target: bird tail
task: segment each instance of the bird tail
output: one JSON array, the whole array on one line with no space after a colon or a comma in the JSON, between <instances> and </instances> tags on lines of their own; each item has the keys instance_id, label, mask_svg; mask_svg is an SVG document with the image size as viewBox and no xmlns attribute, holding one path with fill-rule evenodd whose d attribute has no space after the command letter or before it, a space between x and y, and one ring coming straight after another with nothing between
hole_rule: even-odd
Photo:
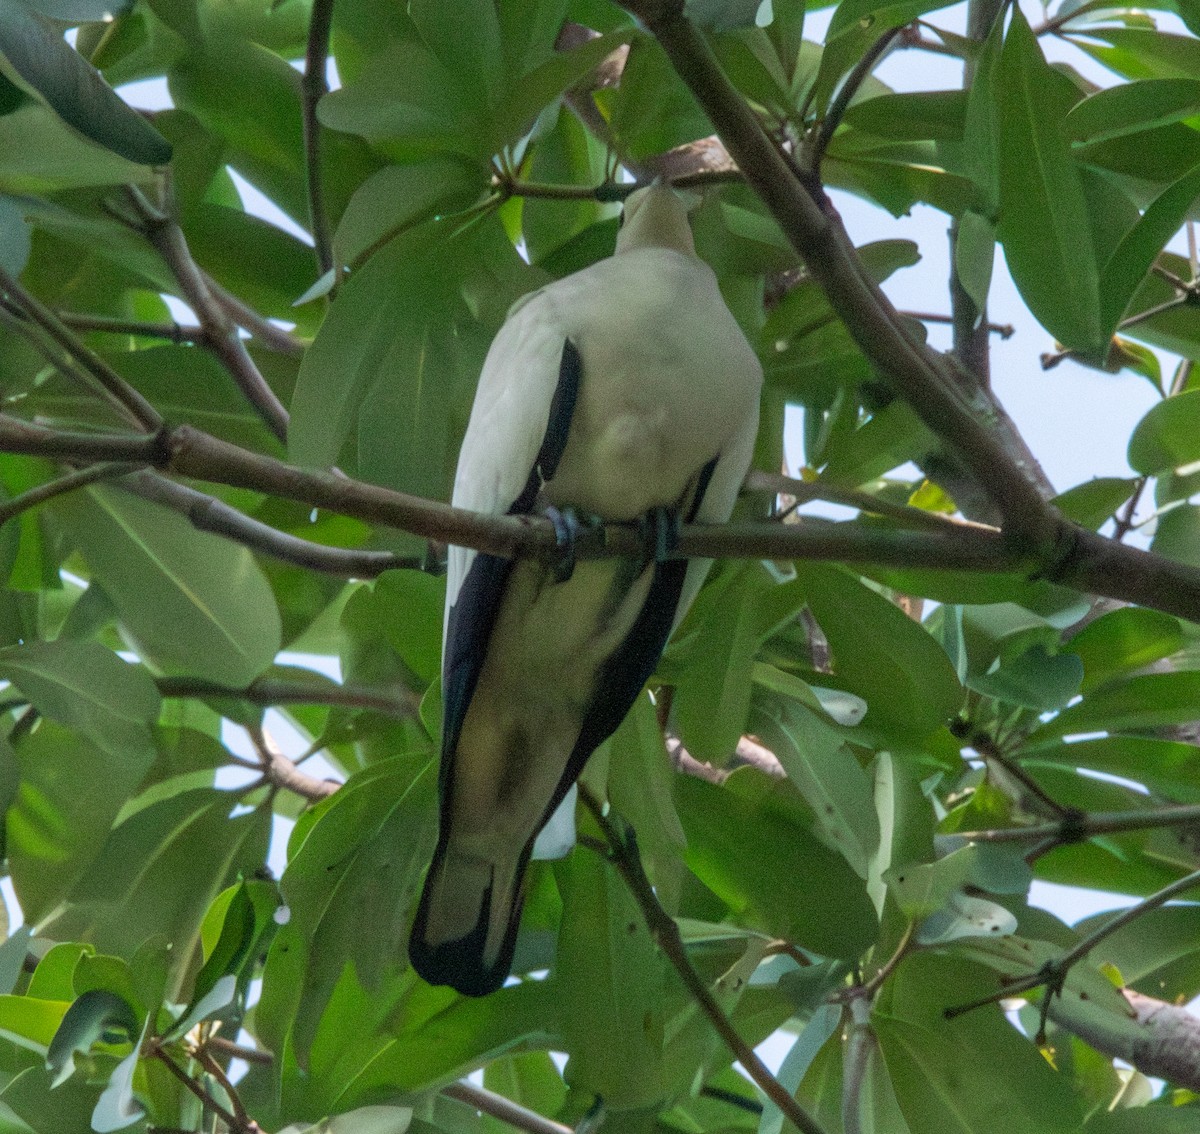
<instances>
[{"instance_id":1,"label":"bird tail","mask_svg":"<svg viewBox=\"0 0 1200 1134\"><path fill-rule=\"evenodd\" d=\"M521 871L518 861L506 864L483 858L449 844L439 844L431 864L409 942L409 957L415 971L430 984L451 986L466 996L484 996L501 987L510 972L523 898L518 882Z\"/></svg>"}]
</instances>

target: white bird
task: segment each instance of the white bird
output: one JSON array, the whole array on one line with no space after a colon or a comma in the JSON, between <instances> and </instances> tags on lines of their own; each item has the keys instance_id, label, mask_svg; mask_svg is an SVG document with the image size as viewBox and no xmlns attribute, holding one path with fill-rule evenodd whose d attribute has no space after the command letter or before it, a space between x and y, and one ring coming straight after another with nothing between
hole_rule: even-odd
<instances>
[{"instance_id":1,"label":"white bird","mask_svg":"<svg viewBox=\"0 0 1200 1134\"><path fill-rule=\"evenodd\" d=\"M514 305L487 354L459 459L452 503L490 515L572 510L610 522L660 520L665 515L712 524L728 520L752 455L757 430L762 368L720 294L714 272L696 256L685 205L669 187L657 184L629 196L613 256L534 292ZM408 948L414 969L428 981L479 996L500 988L510 972L522 901L522 879L537 835L573 784L591 753L616 729L644 686L709 568L707 560L610 559L581 561L568 576L531 558L513 561L456 547L450 550L443 659L444 716L440 780L440 833Z\"/></svg>"}]
</instances>

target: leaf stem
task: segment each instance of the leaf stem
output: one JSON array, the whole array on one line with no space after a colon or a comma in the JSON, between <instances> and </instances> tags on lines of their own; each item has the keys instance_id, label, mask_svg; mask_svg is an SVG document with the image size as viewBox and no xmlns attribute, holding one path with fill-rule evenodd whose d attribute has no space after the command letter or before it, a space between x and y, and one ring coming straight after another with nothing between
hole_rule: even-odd
<instances>
[{"instance_id":1,"label":"leaf stem","mask_svg":"<svg viewBox=\"0 0 1200 1134\"><path fill-rule=\"evenodd\" d=\"M123 476L139 468L137 464L113 462L93 465L72 472L34 487L0 504L0 526L21 513L56 497L101 480Z\"/></svg>"},{"instance_id":2,"label":"leaf stem","mask_svg":"<svg viewBox=\"0 0 1200 1134\"><path fill-rule=\"evenodd\" d=\"M814 1119L768 1070L754 1051L741 1037L689 960L678 926L661 905L644 871L631 831L622 832L609 817L595 795L582 783L578 786L580 797L601 828L614 863L641 909L648 928L687 989L735 1058L740 1062L753 1081L803 1134L825 1134L823 1127Z\"/></svg>"}]
</instances>

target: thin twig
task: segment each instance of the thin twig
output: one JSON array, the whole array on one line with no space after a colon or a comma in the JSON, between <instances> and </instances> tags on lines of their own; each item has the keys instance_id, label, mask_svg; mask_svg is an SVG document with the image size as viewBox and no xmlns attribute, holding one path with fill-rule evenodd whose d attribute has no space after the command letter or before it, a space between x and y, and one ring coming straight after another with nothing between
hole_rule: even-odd
<instances>
[{"instance_id":1,"label":"thin twig","mask_svg":"<svg viewBox=\"0 0 1200 1134\"><path fill-rule=\"evenodd\" d=\"M754 1082L792 1123L805 1134L826 1134L823 1128L766 1068L753 1049L741 1037L689 960L678 926L661 905L643 869L631 831L621 832L588 788L580 783L579 795L602 830L614 864L640 907L651 934L698 1005L731 1052Z\"/></svg>"},{"instance_id":2,"label":"thin twig","mask_svg":"<svg viewBox=\"0 0 1200 1134\"><path fill-rule=\"evenodd\" d=\"M1114 530L1112 538L1118 542L1122 542L1134 526L1134 517L1141 498L1148 483L1148 478L1143 476L1138 478L1133 492L1124 506L1114 518Z\"/></svg>"},{"instance_id":3,"label":"thin twig","mask_svg":"<svg viewBox=\"0 0 1200 1134\"><path fill-rule=\"evenodd\" d=\"M306 346L289 331L262 316L241 299L226 289L201 268L201 275L215 301L221 306L232 321L272 351L294 357L300 357L304 352Z\"/></svg>"},{"instance_id":4,"label":"thin twig","mask_svg":"<svg viewBox=\"0 0 1200 1134\"><path fill-rule=\"evenodd\" d=\"M978 842L998 842L1055 840L1057 845L1067 845L1100 835L1187 825L1200 822L1200 805L1172 805L1149 810L1071 814L1063 820L1021 827L989 829L954 833L964 840Z\"/></svg>"},{"instance_id":5,"label":"thin twig","mask_svg":"<svg viewBox=\"0 0 1200 1134\"><path fill-rule=\"evenodd\" d=\"M58 315L65 325L77 331L91 331L117 335L164 339L179 344L203 342L206 337L203 327L188 327L174 322L157 323L65 311L58 311Z\"/></svg>"},{"instance_id":6,"label":"thin twig","mask_svg":"<svg viewBox=\"0 0 1200 1134\"><path fill-rule=\"evenodd\" d=\"M65 494L97 481L123 476L141 466L134 464L114 462L88 466L32 488L0 504L0 525L27 510L58 496Z\"/></svg>"},{"instance_id":7,"label":"thin twig","mask_svg":"<svg viewBox=\"0 0 1200 1134\"><path fill-rule=\"evenodd\" d=\"M998 528L929 511L908 505L893 504L868 493L819 480L809 481L752 470L747 476L745 487L747 491L765 491L791 496L797 504L818 500L855 508L862 512L894 519L908 526L931 530L970 529L1000 534Z\"/></svg>"},{"instance_id":8,"label":"thin twig","mask_svg":"<svg viewBox=\"0 0 1200 1134\"><path fill-rule=\"evenodd\" d=\"M84 344L72 330L64 324L57 314L29 292L0 265L0 291L30 320L37 325L95 381L111 403L130 420L150 433L163 425L163 418L152 405L101 357Z\"/></svg>"},{"instance_id":9,"label":"thin twig","mask_svg":"<svg viewBox=\"0 0 1200 1134\"><path fill-rule=\"evenodd\" d=\"M1200 885L1200 869L1172 883L1135 905L1125 910L1081 939L1076 945L1056 959L1045 964L1036 973L1009 981L995 994L967 1004L945 1009L946 1019L954 1018L982 1006L1015 996L1043 985L1047 985L1047 997L1060 994L1068 971L1105 939L1150 911L1161 906L1174 897Z\"/></svg>"},{"instance_id":10,"label":"thin twig","mask_svg":"<svg viewBox=\"0 0 1200 1134\"><path fill-rule=\"evenodd\" d=\"M314 571L342 578L373 579L388 570L403 568L420 569L423 561L416 557L402 557L385 551L349 549L327 546L283 532L250 517L215 497L172 481L159 474L148 471L126 479L121 487L142 497L170 508L184 515L196 529L217 534L265 555Z\"/></svg>"},{"instance_id":11,"label":"thin twig","mask_svg":"<svg viewBox=\"0 0 1200 1134\"><path fill-rule=\"evenodd\" d=\"M313 803L320 802L336 792L342 785L337 781L313 777L300 770L292 760L286 756L260 724L249 724L244 726L258 755L262 772L262 783L250 785L246 790L252 791L266 783L275 789L285 789Z\"/></svg>"},{"instance_id":12,"label":"thin twig","mask_svg":"<svg viewBox=\"0 0 1200 1134\"><path fill-rule=\"evenodd\" d=\"M211 1111L232 1130L240 1134L262 1134L260 1126L251 1120L244 1122L217 1101L188 1075L166 1052L163 1048L155 1046L148 1054L156 1058L165 1065L172 1075L176 1077L190 1093L196 1096L205 1108Z\"/></svg>"},{"instance_id":13,"label":"thin twig","mask_svg":"<svg viewBox=\"0 0 1200 1134\"><path fill-rule=\"evenodd\" d=\"M309 681L262 677L243 688L225 686L200 678L181 676L157 677L157 686L161 696L169 698L225 698L242 700L265 707L274 707L291 704L312 704L371 710L402 719L411 719L419 709L419 698L400 687L383 689Z\"/></svg>"},{"instance_id":14,"label":"thin twig","mask_svg":"<svg viewBox=\"0 0 1200 1134\"><path fill-rule=\"evenodd\" d=\"M904 310L902 314L907 317L923 322L951 325L954 323L954 315ZM988 333L997 334L1003 341L1010 338L1016 333L1013 324L1000 324L988 322L986 326Z\"/></svg>"},{"instance_id":15,"label":"thin twig","mask_svg":"<svg viewBox=\"0 0 1200 1134\"><path fill-rule=\"evenodd\" d=\"M213 295L204 276L192 256L182 229L169 212L154 206L135 186L126 186L128 197L138 212L149 238L173 272L187 301L205 330L209 347L225 367L248 401L280 441L286 443L288 420L288 413L262 375L238 334L236 325Z\"/></svg>"},{"instance_id":16,"label":"thin twig","mask_svg":"<svg viewBox=\"0 0 1200 1134\"><path fill-rule=\"evenodd\" d=\"M331 270L333 265L328 219L325 211L320 157L320 128L317 118L317 103L329 90L326 73L333 7L333 0L313 0L306 44L305 65L301 83L301 106L309 217L319 275L323 276Z\"/></svg>"},{"instance_id":17,"label":"thin twig","mask_svg":"<svg viewBox=\"0 0 1200 1134\"><path fill-rule=\"evenodd\" d=\"M806 159L814 177L819 176L820 167L826 151L851 102L868 76L891 46L902 29L897 27L885 31L869 48L845 78L828 108L807 150Z\"/></svg>"},{"instance_id":18,"label":"thin twig","mask_svg":"<svg viewBox=\"0 0 1200 1134\"><path fill-rule=\"evenodd\" d=\"M531 1134L574 1134L572 1128L547 1118L516 1103L501 1095L466 1081L460 1081L443 1088L441 1094L467 1104L481 1112Z\"/></svg>"}]
</instances>

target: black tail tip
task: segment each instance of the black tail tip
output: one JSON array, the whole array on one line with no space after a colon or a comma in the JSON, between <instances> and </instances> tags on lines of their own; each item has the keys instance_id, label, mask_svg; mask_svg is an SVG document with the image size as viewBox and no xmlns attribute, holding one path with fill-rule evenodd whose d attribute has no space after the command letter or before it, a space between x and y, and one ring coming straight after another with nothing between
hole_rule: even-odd
<instances>
[{"instance_id":1,"label":"black tail tip","mask_svg":"<svg viewBox=\"0 0 1200 1134\"><path fill-rule=\"evenodd\" d=\"M508 977L511 963L511 951L499 958L496 964L489 968L483 964L482 953L487 924L482 924L465 937L430 947L415 928L409 942L408 953L413 968L428 984L452 987L461 994L472 997L483 997L501 988Z\"/></svg>"}]
</instances>

